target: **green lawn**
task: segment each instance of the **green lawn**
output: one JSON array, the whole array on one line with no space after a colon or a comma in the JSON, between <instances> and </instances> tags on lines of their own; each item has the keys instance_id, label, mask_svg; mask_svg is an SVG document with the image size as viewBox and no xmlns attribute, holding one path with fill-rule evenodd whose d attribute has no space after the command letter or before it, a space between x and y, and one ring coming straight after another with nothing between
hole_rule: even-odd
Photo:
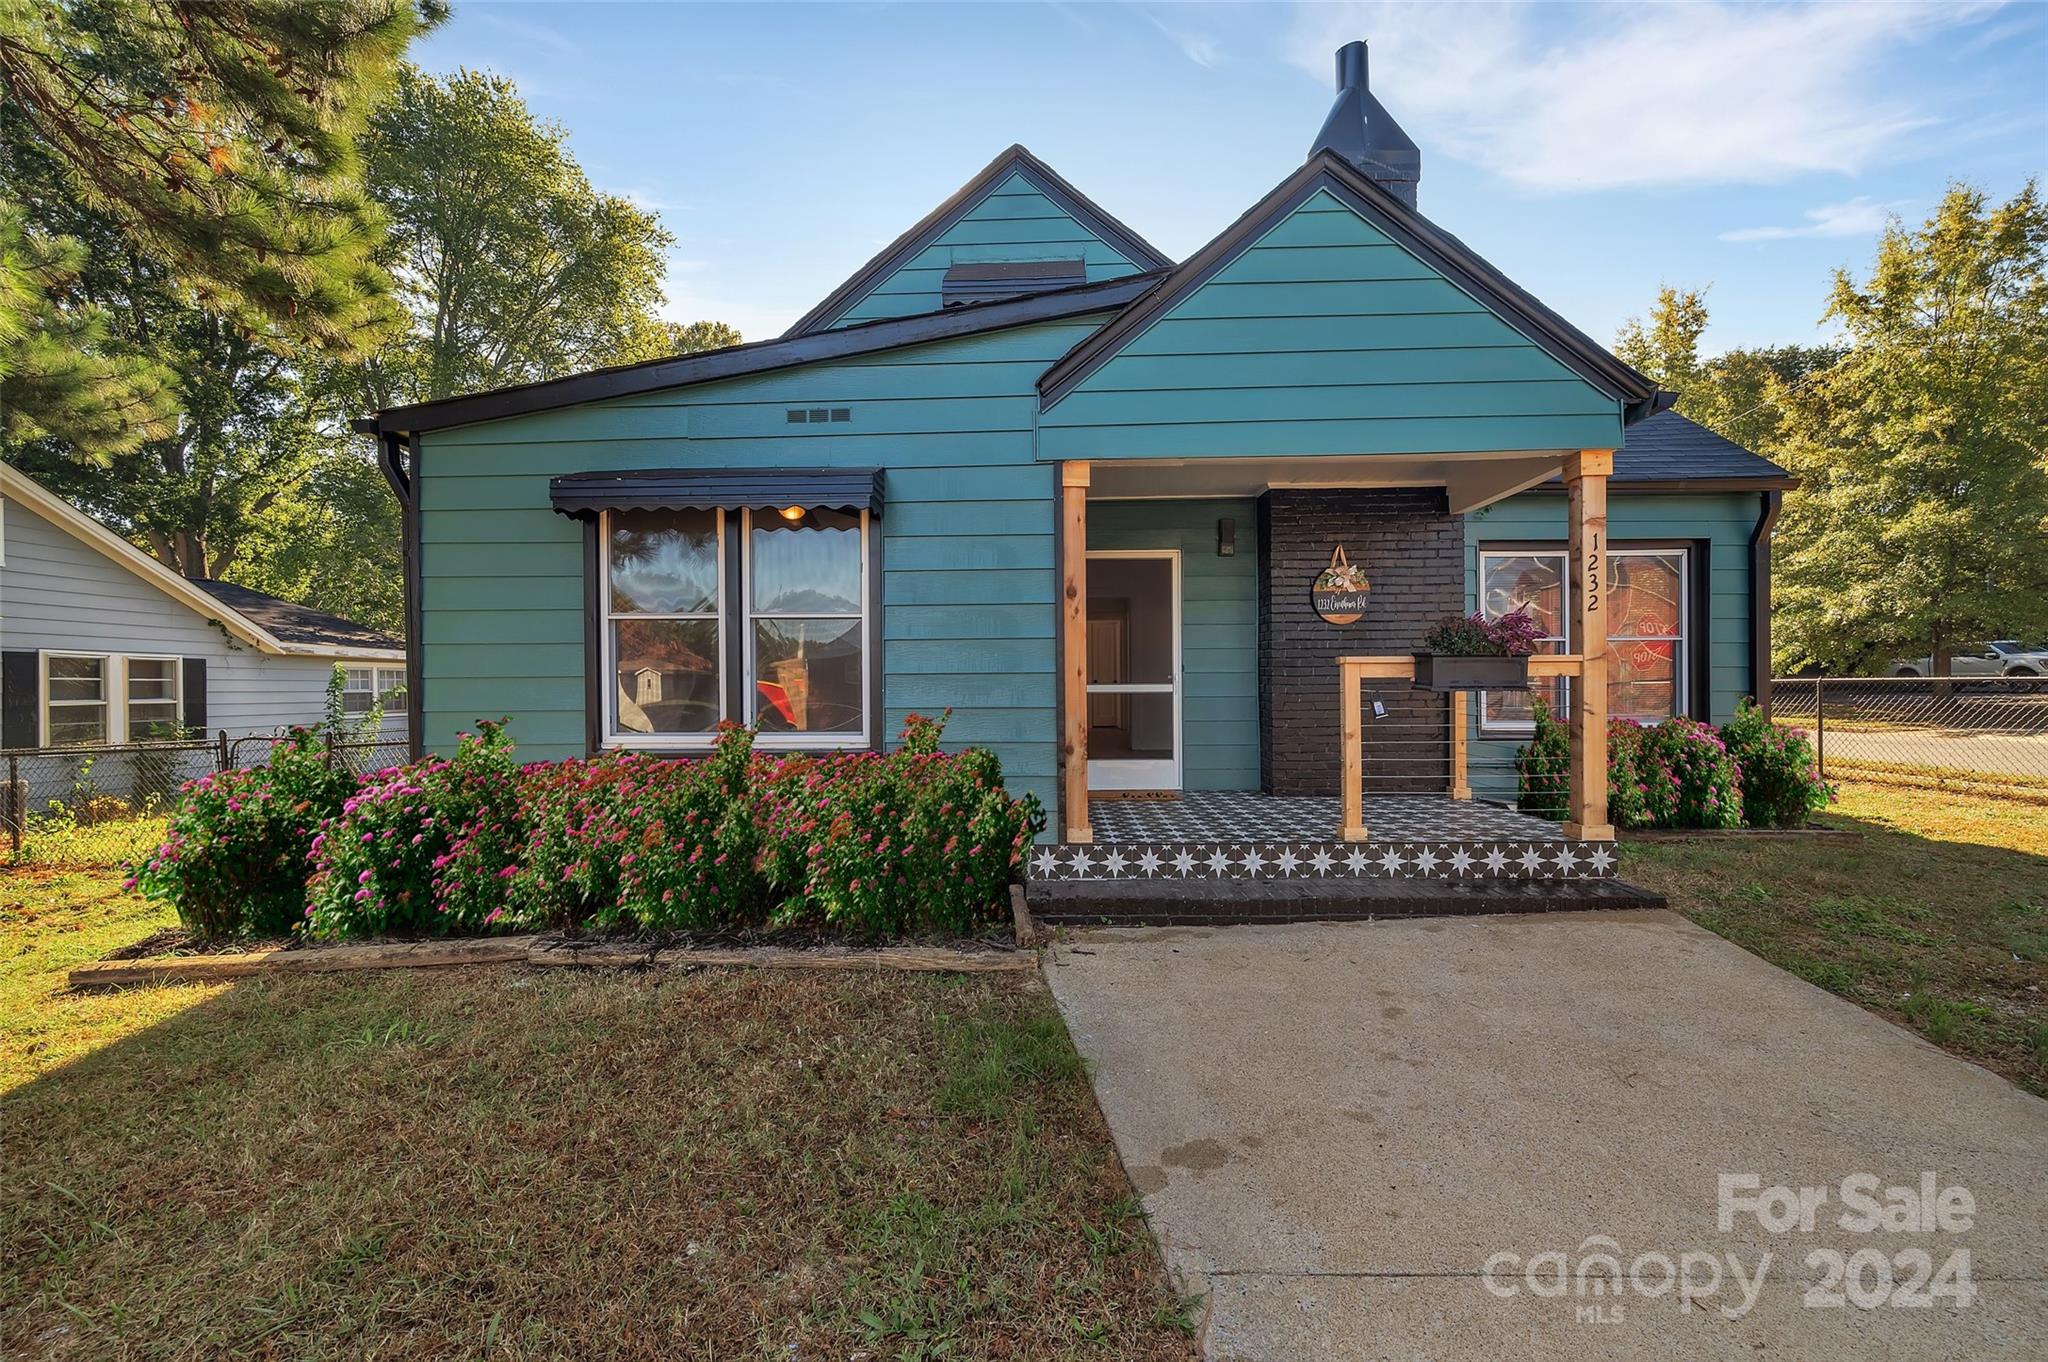
<instances>
[{"instance_id":1,"label":"green lawn","mask_svg":"<svg viewBox=\"0 0 2048 1362\"><path fill-rule=\"evenodd\" d=\"M1669 895L1674 909L1749 950L2045 1097L2048 1092L2048 807L1937 790L1847 784L1826 822L1862 831L1859 839L1724 840L1624 845L1622 871L1626 879Z\"/></svg>"},{"instance_id":2,"label":"green lawn","mask_svg":"<svg viewBox=\"0 0 2048 1362\"><path fill-rule=\"evenodd\" d=\"M1188 1358L1191 1304L1171 1297L1071 1042L1036 977L856 976L757 971L623 974L482 969L258 980L220 988L165 987L86 998L58 994L64 968L161 928L106 872L0 871L6 954L0 1001L8 1084L0 1119L0 1357L108 1359L242 1355L317 1358Z\"/></svg>"}]
</instances>

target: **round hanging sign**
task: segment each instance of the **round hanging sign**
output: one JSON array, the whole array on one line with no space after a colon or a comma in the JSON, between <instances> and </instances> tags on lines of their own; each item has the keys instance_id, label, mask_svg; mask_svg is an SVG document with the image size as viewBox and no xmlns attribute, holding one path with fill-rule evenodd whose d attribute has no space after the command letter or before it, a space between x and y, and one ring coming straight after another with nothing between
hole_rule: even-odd
<instances>
[{"instance_id":1,"label":"round hanging sign","mask_svg":"<svg viewBox=\"0 0 2048 1362\"><path fill-rule=\"evenodd\" d=\"M1314 610L1324 621L1334 625L1346 625L1356 622L1364 612L1370 585L1362 570L1349 564L1343 548L1340 544L1333 549L1329 566L1315 578L1311 588L1311 603Z\"/></svg>"}]
</instances>

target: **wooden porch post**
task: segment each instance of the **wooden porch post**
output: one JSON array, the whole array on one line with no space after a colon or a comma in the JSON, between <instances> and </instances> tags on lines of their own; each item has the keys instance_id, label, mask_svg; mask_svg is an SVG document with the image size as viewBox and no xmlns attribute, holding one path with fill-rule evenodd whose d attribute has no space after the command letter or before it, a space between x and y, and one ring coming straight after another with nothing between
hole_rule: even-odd
<instances>
[{"instance_id":1,"label":"wooden porch post","mask_svg":"<svg viewBox=\"0 0 2048 1362\"><path fill-rule=\"evenodd\" d=\"M1061 463L1061 697L1061 756L1063 761L1062 840L1069 843L1093 842L1088 806L1087 735L1087 606L1086 555L1087 543L1086 500L1091 470L1088 461L1068 461Z\"/></svg>"},{"instance_id":2,"label":"wooden porch post","mask_svg":"<svg viewBox=\"0 0 2048 1362\"><path fill-rule=\"evenodd\" d=\"M1454 691L1448 697L1450 745L1450 768L1449 797L1457 801L1470 801L1471 795L1468 779L1468 740L1467 691Z\"/></svg>"},{"instance_id":3,"label":"wooden porch post","mask_svg":"<svg viewBox=\"0 0 2048 1362\"><path fill-rule=\"evenodd\" d=\"M1612 840L1615 832L1608 819L1608 672L1606 491L1613 460L1612 450L1581 450L1566 457L1562 471L1567 491L1572 647L1583 659L1573 688L1569 726L1572 799L1563 833L1571 839Z\"/></svg>"}]
</instances>

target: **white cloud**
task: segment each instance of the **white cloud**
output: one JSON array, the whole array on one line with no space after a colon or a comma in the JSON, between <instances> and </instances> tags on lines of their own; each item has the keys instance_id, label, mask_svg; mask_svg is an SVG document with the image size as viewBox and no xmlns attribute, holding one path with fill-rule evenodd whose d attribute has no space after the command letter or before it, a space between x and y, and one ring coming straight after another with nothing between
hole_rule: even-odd
<instances>
[{"instance_id":1,"label":"white cloud","mask_svg":"<svg viewBox=\"0 0 2048 1362\"><path fill-rule=\"evenodd\" d=\"M1206 69L1214 68L1222 59L1221 45L1212 36L1170 26L1154 15L1147 15L1148 20L1162 34L1167 37L1188 60Z\"/></svg>"},{"instance_id":2,"label":"white cloud","mask_svg":"<svg viewBox=\"0 0 2048 1362\"><path fill-rule=\"evenodd\" d=\"M1733 4L1567 6L1499 5L1417 6L1376 2L1302 6L1287 49L1292 60L1327 83L1336 46L1361 36L1370 40L1372 86L1428 154L1435 148L1529 186L1559 191L1711 183L1771 183L1818 171L1853 174L1883 157L1902 137L1934 120L1899 96L1897 82L1877 78L1883 62L1935 33L1982 18L1995 3L1795 4L1769 7Z\"/></svg>"},{"instance_id":3,"label":"white cloud","mask_svg":"<svg viewBox=\"0 0 2048 1362\"><path fill-rule=\"evenodd\" d=\"M581 53L581 47L562 33L546 25L512 17L501 9L465 6L461 12L462 17L473 17L512 36L565 55Z\"/></svg>"},{"instance_id":4,"label":"white cloud","mask_svg":"<svg viewBox=\"0 0 2048 1362\"><path fill-rule=\"evenodd\" d=\"M1831 204L1808 210L1803 215L1805 222L1796 226L1762 226L1738 229L1720 233L1719 240L1731 242L1759 241L1811 237L1851 237L1873 235L1880 231L1900 205L1893 203L1880 203L1868 197L1860 196L1843 203Z\"/></svg>"}]
</instances>

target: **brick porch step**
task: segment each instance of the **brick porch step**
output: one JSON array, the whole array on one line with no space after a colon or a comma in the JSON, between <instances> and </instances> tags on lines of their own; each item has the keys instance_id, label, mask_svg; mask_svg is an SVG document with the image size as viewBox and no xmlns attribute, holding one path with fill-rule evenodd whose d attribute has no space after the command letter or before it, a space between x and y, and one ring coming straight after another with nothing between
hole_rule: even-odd
<instances>
[{"instance_id":1,"label":"brick porch step","mask_svg":"<svg viewBox=\"0 0 2048 1362\"><path fill-rule=\"evenodd\" d=\"M1025 897L1033 915L1048 924L1175 925L1341 920L1665 907L1665 897L1614 878L1463 881L1374 878L1342 879L1174 880L1027 880Z\"/></svg>"}]
</instances>

